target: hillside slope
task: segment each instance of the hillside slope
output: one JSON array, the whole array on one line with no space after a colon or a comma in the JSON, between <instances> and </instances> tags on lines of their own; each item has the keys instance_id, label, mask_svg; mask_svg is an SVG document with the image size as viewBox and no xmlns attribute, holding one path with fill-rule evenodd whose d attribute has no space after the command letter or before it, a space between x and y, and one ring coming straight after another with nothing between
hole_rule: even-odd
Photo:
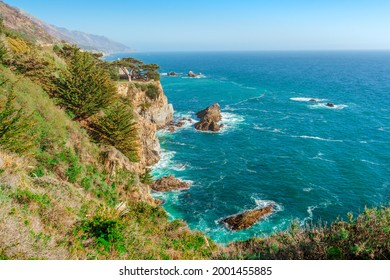
<instances>
[{"instance_id":1,"label":"hillside slope","mask_svg":"<svg viewBox=\"0 0 390 280\"><path fill-rule=\"evenodd\" d=\"M72 31L65 28L49 24L21 9L12 7L0 0L0 14L3 18L5 26L25 36L35 42L41 45L51 45L61 41L65 41L69 43L78 45L82 49L90 51L108 53L121 53L132 52L134 50L120 43L111 40L104 36L94 35L79 31Z\"/></svg>"}]
</instances>

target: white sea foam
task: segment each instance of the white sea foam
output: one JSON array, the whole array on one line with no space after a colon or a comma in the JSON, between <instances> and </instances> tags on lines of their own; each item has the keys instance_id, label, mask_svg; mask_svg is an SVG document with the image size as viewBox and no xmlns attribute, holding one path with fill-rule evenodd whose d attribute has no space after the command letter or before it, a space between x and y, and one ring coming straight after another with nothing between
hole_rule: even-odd
<instances>
[{"instance_id":1,"label":"white sea foam","mask_svg":"<svg viewBox=\"0 0 390 280\"><path fill-rule=\"evenodd\" d=\"M310 192L314 189L312 188L308 187L310 188L303 188L303 191L306 192Z\"/></svg>"},{"instance_id":2,"label":"white sea foam","mask_svg":"<svg viewBox=\"0 0 390 280\"><path fill-rule=\"evenodd\" d=\"M174 164L173 158L176 152L174 151L169 151L162 149L161 148L160 154L160 158L159 162L154 165L153 166L152 168L154 172L160 173L160 172L171 168Z\"/></svg>"},{"instance_id":3,"label":"white sea foam","mask_svg":"<svg viewBox=\"0 0 390 280\"><path fill-rule=\"evenodd\" d=\"M319 103L314 105L311 105L307 106L312 109L328 109L337 110L341 110L349 106L342 104L334 104L334 106L333 107L327 106L327 103Z\"/></svg>"},{"instance_id":4,"label":"white sea foam","mask_svg":"<svg viewBox=\"0 0 390 280\"><path fill-rule=\"evenodd\" d=\"M285 133L281 130L283 129L274 128L270 127L263 127L257 124L254 124L253 127L256 130L269 132L276 133Z\"/></svg>"},{"instance_id":5,"label":"white sea foam","mask_svg":"<svg viewBox=\"0 0 390 280\"><path fill-rule=\"evenodd\" d=\"M327 99L312 98L304 97L294 97L289 99L293 101L304 102L320 102L327 101Z\"/></svg>"},{"instance_id":6,"label":"white sea foam","mask_svg":"<svg viewBox=\"0 0 390 280\"><path fill-rule=\"evenodd\" d=\"M322 157L324 154L320 152L314 157L310 158L311 159L315 159L324 161L329 162L335 162L332 160L326 159Z\"/></svg>"},{"instance_id":7,"label":"white sea foam","mask_svg":"<svg viewBox=\"0 0 390 280\"><path fill-rule=\"evenodd\" d=\"M236 128L240 123L244 122L245 118L242 116L237 114L226 112L221 112L222 120L221 122L224 126L222 130L222 132L224 131L228 131L232 128Z\"/></svg>"},{"instance_id":8,"label":"white sea foam","mask_svg":"<svg viewBox=\"0 0 390 280\"><path fill-rule=\"evenodd\" d=\"M302 135L300 136L292 136L290 137L297 138L310 139L322 141L333 142L343 142L343 140L339 140L323 138L315 136L312 136Z\"/></svg>"},{"instance_id":9,"label":"white sea foam","mask_svg":"<svg viewBox=\"0 0 390 280\"><path fill-rule=\"evenodd\" d=\"M279 204L274 201L270 200L265 200L257 198L252 196L251 198L254 199L255 202L258 208L263 208L272 205L274 206L273 213L279 212L284 210L284 208L283 206Z\"/></svg>"}]
</instances>

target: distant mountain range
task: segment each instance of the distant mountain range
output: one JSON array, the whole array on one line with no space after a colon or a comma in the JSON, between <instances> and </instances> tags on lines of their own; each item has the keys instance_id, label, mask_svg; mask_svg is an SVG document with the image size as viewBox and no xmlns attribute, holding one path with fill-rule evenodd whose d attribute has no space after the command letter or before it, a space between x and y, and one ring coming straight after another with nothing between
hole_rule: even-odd
<instances>
[{"instance_id":1,"label":"distant mountain range","mask_svg":"<svg viewBox=\"0 0 390 280\"><path fill-rule=\"evenodd\" d=\"M79 31L72 31L65 28L55 26L47 23L39 19L25 11L15 7L12 7L0 0L0 14L3 19L5 26L26 35L28 37L39 44L44 45L49 45L54 44L63 40L69 43L78 45L82 49L91 51L102 52L107 54L110 53L133 52L134 50L120 43L112 41L106 37L87 33Z\"/></svg>"}]
</instances>

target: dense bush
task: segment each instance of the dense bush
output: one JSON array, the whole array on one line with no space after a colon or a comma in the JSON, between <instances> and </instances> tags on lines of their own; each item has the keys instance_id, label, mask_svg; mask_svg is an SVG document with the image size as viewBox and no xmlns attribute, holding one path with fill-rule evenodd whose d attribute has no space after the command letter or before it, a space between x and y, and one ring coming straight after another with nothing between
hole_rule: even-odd
<instances>
[{"instance_id":1,"label":"dense bush","mask_svg":"<svg viewBox=\"0 0 390 280\"><path fill-rule=\"evenodd\" d=\"M31 151L36 144L36 136L33 130L35 123L29 120L29 116L26 116L22 108L17 108L15 104L15 95L12 87L7 88L5 81L0 84L0 146L8 150L21 154Z\"/></svg>"},{"instance_id":2,"label":"dense bush","mask_svg":"<svg viewBox=\"0 0 390 280\"><path fill-rule=\"evenodd\" d=\"M59 80L58 85L59 90L56 96L60 105L73 114L75 120L83 120L95 114L101 110L108 107L116 93L116 89L114 83L111 81L109 73L99 66L95 58L89 53L76 50L71 50L65 54L68 58L68 69Z\"/></svg>"},{"instance_id":3,"label":"dense bush","mask_svg":"<svg viewBox=\"0 0 390 280\"><path fill-rule=\"evenodd\" d=\"M147 85L146 92L145 92L147 97L153 100L155 100L159 97L160 93L159 89L156 85L151 83Z\"/></svg>"}]
</instances>

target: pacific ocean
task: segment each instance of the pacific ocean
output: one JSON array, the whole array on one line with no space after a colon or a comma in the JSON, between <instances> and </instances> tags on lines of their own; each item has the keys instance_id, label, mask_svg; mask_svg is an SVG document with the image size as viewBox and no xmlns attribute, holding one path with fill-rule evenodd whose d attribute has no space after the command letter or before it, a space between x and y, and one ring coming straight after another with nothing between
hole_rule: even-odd
<instances>
[{"instance_id":1,"label":"pacific ocean","mask_svg":"<svg viewBox=\"0 0 390 280\"><path fill-rule=\"evenodd\" d=\"M196 119L195 113L214 103L220 104L225 126L220 133L197 132L189 122L174 132L160 131L159 136L162 149L162 159L152 170L156 178L170 174L192 183L189 190L152 194L166 202L162 205L172 219L184 219L192 229L201 230L218 242L223 243L265 235L288 228L293 220L301 224L330 222L338 218L345 218L348 212L361 213L365 207L378 207L389 204L390 196L390 52L220 52L184 53L140 53L113 55L108 60L131 55L146 62L159 64L161 74L173 71L181 74L177 77L162 76L161 81L165 93L175 109L175 117L178 121L184 117ZM249 229L232 233L219 222L223 218L250 209L271 204L276 204L275 212ZM191 71L205 75L200 78L188 78L186 74ZM335 107L329 107L326 103L333 103Z\"/></svg>"}]
</instances>

